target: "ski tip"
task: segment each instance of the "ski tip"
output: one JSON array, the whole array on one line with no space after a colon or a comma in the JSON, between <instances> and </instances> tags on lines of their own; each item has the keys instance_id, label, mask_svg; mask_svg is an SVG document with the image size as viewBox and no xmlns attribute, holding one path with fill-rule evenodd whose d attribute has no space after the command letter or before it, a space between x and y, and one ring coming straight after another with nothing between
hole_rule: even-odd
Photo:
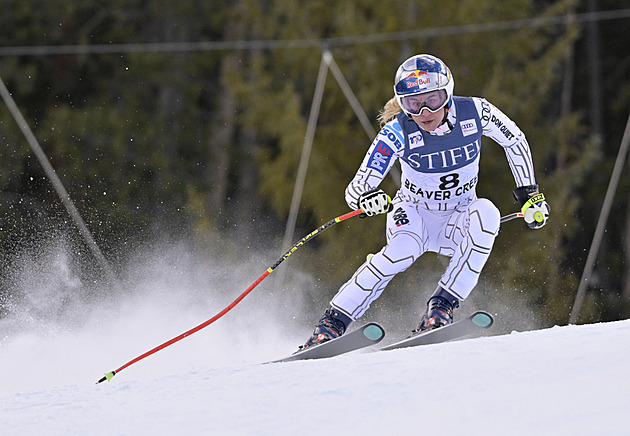
<instances>
[{"instance_id":1,"label":"ski tip","mask_svg":"<svg viewBox=\"0 0 630 436\"><path fill-rule=\"evenodd\" d=\"M107 380L107 381L111 381L111 380L114 376L117 373L114 371L106 373L105 373L104 377L98 380L96 384L99 384Z\"/></svg>"},{"instance_id":2,"label":"ski tip","mask_svg":"<svg viewBox=\"0 0 630 436\"><path fill-rule=\"evenodd\" d=\"M477 326L486 329L492 326L494 319L491 314L484 311L476 311L471 317L471 321Z\"/></svg>"},{"instance_id":3,"label":"ski tip","mask_svg":"<svg viewBox=\"0 0 630 436\"><path fill-rule=\"evenodd\" d=\"M365 337L371 341L379 342L385 337L385 332L383 328L378 324L374 323L370 323L363 328L363 333Z\"/></svg>"}]
</instances>

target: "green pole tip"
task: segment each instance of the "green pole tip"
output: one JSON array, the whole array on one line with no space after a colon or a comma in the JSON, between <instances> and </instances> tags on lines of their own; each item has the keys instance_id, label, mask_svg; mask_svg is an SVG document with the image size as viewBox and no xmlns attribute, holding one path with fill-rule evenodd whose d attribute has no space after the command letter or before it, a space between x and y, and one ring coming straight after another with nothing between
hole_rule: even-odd
<instances>
[{"instance_id":1,"label":"green pole tip","mask_svg":"<svg viewBox=\"0 0 630 436\"><path fill-rule=\"evenodd\" d=\"M116 372L114 371L103 374L105 375L95 384L99 384L107 380L108 381L110 381L114 376Z\"/></svg>"}]
</instances>

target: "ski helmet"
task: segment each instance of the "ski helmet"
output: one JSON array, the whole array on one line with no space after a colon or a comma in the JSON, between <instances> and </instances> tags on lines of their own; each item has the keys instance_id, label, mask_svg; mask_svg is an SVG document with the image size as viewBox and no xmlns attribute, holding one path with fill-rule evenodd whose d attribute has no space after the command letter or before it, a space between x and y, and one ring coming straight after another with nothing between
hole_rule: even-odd
<instances>
[{"instance_id":1,"label":"ski helmet","mask_svg":"<svg viewBox=\"0 0 630 436\"><path fill-rule=\"evenodd\" d=\"M413 56L401 64L396 73L394 89L397 100L403 111L410 116L420 114L425 107L433 113L444 107L451 108L454 86L454 80L449 69L443 61L431 55L422 54ZM433 99L428 99L420 104L410 97L434 91L441 91L433 95Z\"/></svg>"}]
</instances>

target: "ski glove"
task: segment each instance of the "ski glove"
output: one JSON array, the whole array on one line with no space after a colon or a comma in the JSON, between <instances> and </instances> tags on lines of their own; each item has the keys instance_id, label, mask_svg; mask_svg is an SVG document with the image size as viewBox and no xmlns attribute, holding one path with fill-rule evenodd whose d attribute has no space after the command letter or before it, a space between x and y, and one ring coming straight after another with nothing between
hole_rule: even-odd
<instances>
[{"instance_id":1,"label":"ski glove","mask_svg":"<svg viewBox=\"0 0 630 436\"><path fill-rule=\"evenodd\" d=\"M546 201L544 195L538 191L538 185L521 186L513 191L514 198L521 204L521 211L524 215L524 219L530 229L538 229L544 226L547 222L550 212L550 208Z\"/></svg>"},{"instance_id":2,"label":"ski glove","mask_svg":"<svg viewBox=\"0 0 630 436\"><path fill-rule=\"evenodd\" d=\"M359 197L358 204L359 207L365 215L370 216L389 212L393 209L393 205L391 203L391 198L382 189L375 188L364 193Z\"/></svg>"}]
</instances>

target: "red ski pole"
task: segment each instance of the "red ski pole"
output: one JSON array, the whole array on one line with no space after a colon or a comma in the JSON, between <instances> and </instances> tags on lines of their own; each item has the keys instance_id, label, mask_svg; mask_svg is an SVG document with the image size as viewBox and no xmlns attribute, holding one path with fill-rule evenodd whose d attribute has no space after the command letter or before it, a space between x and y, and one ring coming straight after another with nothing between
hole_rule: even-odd
<instances>
[{"instance_id":1,"label":"red ski pole","mask_svg":"<svg viewBox=\"0 0 630 436\"><path fill-rule=\"evenodd\" d=\"M131 360L116 370L107 373L95 384L98 384L106 380L110 380L119 372L137 362L185 338L215 322L236 306L240 302L259 284L286 259L301 246L328 228L338 223L358 215L362 213L361 209L358 209L335 218L329 221L304 237L294 245L242 293L231 303L221 311L211 318L195 327Z\"/></svg>"}]
</instances>

